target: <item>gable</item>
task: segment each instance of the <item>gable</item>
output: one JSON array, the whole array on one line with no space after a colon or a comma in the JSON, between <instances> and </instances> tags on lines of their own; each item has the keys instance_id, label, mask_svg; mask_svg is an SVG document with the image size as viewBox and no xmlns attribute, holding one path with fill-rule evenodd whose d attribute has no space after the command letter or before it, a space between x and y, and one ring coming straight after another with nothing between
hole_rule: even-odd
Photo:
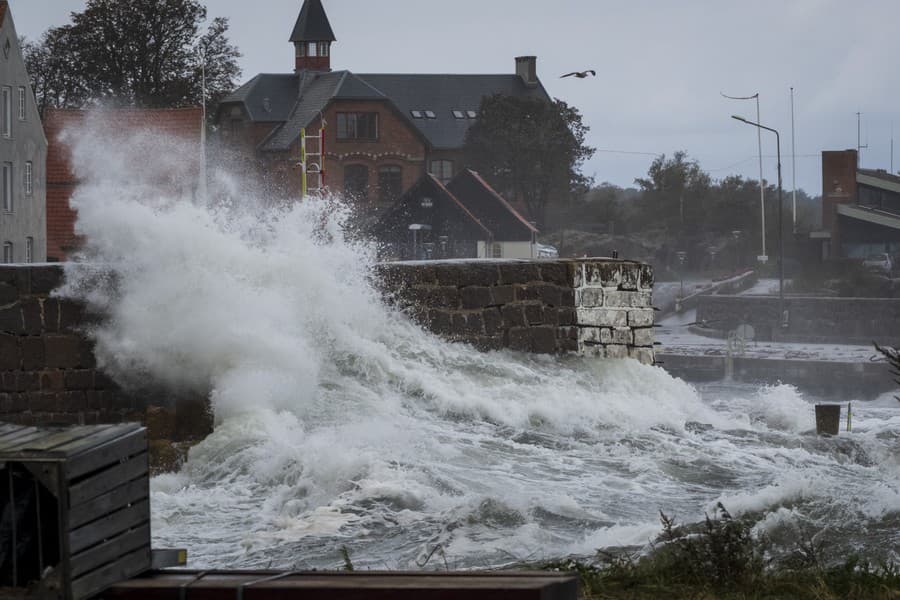
<instances>
[{"instance_id":1,"label":"gable","mask_svg":"<svg viewBox=\"0 0 900 600\"><path fill-rule=\"evenodd\" d=\"M468 169L464 169L453 178L447 186L448 190L465 205L472 214L492 232L496 241L530 241L537 230L478 174Z\"/></svg>"}]
</instances>

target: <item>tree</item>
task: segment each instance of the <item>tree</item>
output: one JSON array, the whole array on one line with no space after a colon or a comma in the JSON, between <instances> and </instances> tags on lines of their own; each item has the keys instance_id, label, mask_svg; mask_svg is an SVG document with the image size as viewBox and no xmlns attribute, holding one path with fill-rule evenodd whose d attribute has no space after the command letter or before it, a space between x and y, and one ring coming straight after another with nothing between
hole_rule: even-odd
<instances>
[{"instance_id":1,"label":"tree","mask_svg":"<svg viewBox=\"0 0 900 600\"><path fill-rule=\"evenodd\" d=\"M668 160L664 154L656 158L650 165L647 178L636 178L635 182L642 190L643 213L648 223L662 221L668 229L675 225L679 231L694 230L699 225L698 220L703 218L702 201L711 186L711 180L708 174L701 169L697 161L689 159L685 151L678 151Z\"/></svg>"},{"instance_id":2,"label":"tree","mask_svg":"<svg viewBox=\"0 0 900 600\"><path fill-rule=\"evenodd\" d=\"M549 102L536 98L525 98L498 94L482 99L479 120L468 130L463 150L466 164L480 173L496 188L513 199L524 203L530 219L543 227L548 202L561 202L583 193L590 187L591 179L578 172L583 162L593 155L594 149L584 144L588 127L584 125L577 109L560 100Z\"/></svg>"},{"instance_id":3,"label":"tree","mask_svg":"<svg viewBox=\"0 0 900 600\"><path fill-rule=\"evenodd\" d=\"M201 56L206 69L207 107L212 107L233 88L241 72L236 63L241 54L226 38L228 23L226 18L215 18L202 36L199 30L207 15L206 8L196 0L89 0L83 12L71 14L72 24L49 29L38 43L25 45L25 58L39 107L79 108L97 104L143 107L175 107L200 104L201 100Z\"/></svg>"}]
</instances>

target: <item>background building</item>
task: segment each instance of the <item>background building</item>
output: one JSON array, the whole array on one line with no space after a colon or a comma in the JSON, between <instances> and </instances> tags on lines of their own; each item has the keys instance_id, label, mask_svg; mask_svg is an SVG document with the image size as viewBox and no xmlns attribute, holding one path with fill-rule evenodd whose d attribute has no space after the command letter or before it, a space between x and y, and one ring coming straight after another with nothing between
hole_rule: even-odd
<instances>
[{"instance_id":1,"label":"background building","mask_svg":"<svg viewBox=\"0 0 900 600\"><path fill-rule=\"evenodd\" d=\"M2 263L46 261L45 169L47 150L47 144L22 55L10 8L6 0L0 0L0 242L2 246Z\"/></svg>"}]
</instances>

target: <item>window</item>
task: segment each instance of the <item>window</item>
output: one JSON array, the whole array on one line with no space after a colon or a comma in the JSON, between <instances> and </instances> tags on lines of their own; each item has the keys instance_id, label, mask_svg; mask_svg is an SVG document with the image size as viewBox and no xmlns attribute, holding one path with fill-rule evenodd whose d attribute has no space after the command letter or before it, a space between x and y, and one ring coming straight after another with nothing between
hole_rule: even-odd
<instances>
[{"instance_id":1,"label":"window","mask_svg":"<svg viewBox=\"0 0 900 600\"><path fill-rule=\"evenodd\" d=\"M18 88L18 119L22 121L26 120L26 88L22 86Z\"/></svg>"},{"instance_id":2,"label":"window","mask_svg":"<svg viewBox=\"0 0 900 600\"><path fill-rule=\"evenodd\" d=\"M23 190L25 195L28 196L32 195L33 191L33 164L30 160L25 163L23 182Z\"/></svg>"},{"instance_id":3,"label":"window","mask_svg":"<svg viewBox=\"0 0 900 600\"><path fill-rule=\"evenodd\" d=\"M323 57L327 57L329 54L329 42L317 42L318 50L318 56Z\"/></svg>"},{"instance_id":4,"label":"window","mask_svg":"<svg viewBox=\"0 0 900 600\"><path fill-rule=\"evenodd\" d=\"M366 201L368 198L368 166L356 164L346 165L344 172L344 191L345 195L359 201Z\"/></svg>"},{"instance_id":5,"label":"window","mask_svg":"<svg viewBox=\"0 0 900 600\"><path fill-rule=\"evenodd\" d=\"M352 113L337 113L337 140L364 140L373 141L378 139L378 117L377 113L371 112L356 112Z\"/></svg>"},{"instance_id":6,"label":"window","mask_svg":"<svg viewBox=\"0 0 900 600\"><path fill-rule=\"evenodd\" d=\"M436 114L432 111L431 110L427 110L423 112L428 119L434 119L436 118Z\"/></svg>"},{"instance_id":7,"label":"window","mask_svg":"<svg viewBox=\"0 0 900 600\"><path fill-rule=\"evenodd\" d=\"M25 250L25 263L33 263L33 251L34 241L33 237L26 237Z\"/></svg>"},{"instance_id":8,"label":"window","mask_svg":"<svg viewBox=\"0 0 900 600\"><path fill-rule=\"evenodd\" d=\"M10 242L4 242L3 247L3 263L9 264L13 262L13 244Z\"/></svg>"},{"instance_id":9,"label":"window","mask_svg":"<svg viewBox=\"0 0 900 600\"><path fill-rule=\"evenodd\" d=\"M477 118L477 112L472 110L465 111L468 118Z\"/></svg>"},{"instance_id":10,"label":"window","mask_svg":"<svg viewBox=\"0 0 900 600\"><path fill-rule=\"evenodd\" d=\"M311 57L316 57L318 56L317 49L317 43L315 42L309 42L308 44L307 51L307 55Z\"/></svg>"},{"instance_id":11,"label":"window","mask_svg":"<svg viewBox=\"0 0 900 600\"><path fill-rule=\"evenodd\" d=\"M0 124L0 133L4 137L11 138L11 122L12 118L11 107L11 87L3 87L0 93L0 115L0 119L2 119L2 124Z\"/></svg>"},{"instance_id":12,"label":"window","mask_svg":"<svg viewBox=\"0 0 900 600\"><path fill-rule=\"evenodd\" d=\"M12 163L7 162L2 165L2 204L4 212L13 212L14 207L13 200L13 184L12 180L13 174Z\"/></svg>"},{"instance_id":13,"label":"window","mask_svg":"<svg viewBox=\"0 0 900 600\"><path fill-rule=\"evenodd\" d=\"M423 114L422 111L418 110L410 110L411 114L413 118L418 119L419 119L423 118Z\"/></svg>"},{"instance_id":14,"label":"window","mask_svg":"<svg viewBox=\"0 0 900 600\"><path fill-rule=\"evenodd\" d=\"M295 43L296 57L306 57L306 52L307 46L306 42Z\"/></svg>"},{"instance_id":15,"label":"window","mask_svg":"<svg viewBox=\"0 0 900 600\"><path fill-rule=\"evenodd\" d=\"M493 243L491 246L491 258L502 258L502 245L499 243Z\"/></svg>"},{"instance_id":16,"label":"window","mask_svg":"<svg viewBox=\"0 0 900 600\"><path fill-rule=\"evenodd\" d=\"M457 110L453 110L452 113L455 119L464 119L465 117L463 111Z\"/></svg>"},{"instance_id":17,"label":"window","mask_svg":"<svg viewBox=\"0 0 900 600\"><path fill-rule=\"evenodd\" d=\"M391 203L397 200L402 192L402 172L400 166L386 166L379 169L378 183L379 189L379 202L386 203Z\"/></svg>"},{"instance_id":18,"label":"window","mask_svg":"<svg viewBox=\"0 0 900 600\"><path fill-rule=\"evenodd\" d=\"M430 163L430 167L429 172L436 177L443 183L449 182L453 175L453 161L447 160L432 160Z\"/></svg>"}]
</instances>

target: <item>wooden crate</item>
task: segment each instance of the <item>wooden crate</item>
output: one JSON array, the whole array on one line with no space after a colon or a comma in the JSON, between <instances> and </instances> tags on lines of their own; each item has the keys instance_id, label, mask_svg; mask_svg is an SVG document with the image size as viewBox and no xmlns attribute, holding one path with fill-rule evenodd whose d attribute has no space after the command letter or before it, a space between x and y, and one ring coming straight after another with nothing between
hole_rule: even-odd
<instances>
[{"instance_id":1,"label":"wooden crate","mask_svg":"<svg viewBox=\"0 0 900 600\"><path fill-rule=\"evenodd\" d=\"M40 429L0 423L0 587L26 589L43 597L78 600L94 595L114 583L148 570L151 564L148 454L146 430L137 423Z\"/></svg>"}]
</instances>

